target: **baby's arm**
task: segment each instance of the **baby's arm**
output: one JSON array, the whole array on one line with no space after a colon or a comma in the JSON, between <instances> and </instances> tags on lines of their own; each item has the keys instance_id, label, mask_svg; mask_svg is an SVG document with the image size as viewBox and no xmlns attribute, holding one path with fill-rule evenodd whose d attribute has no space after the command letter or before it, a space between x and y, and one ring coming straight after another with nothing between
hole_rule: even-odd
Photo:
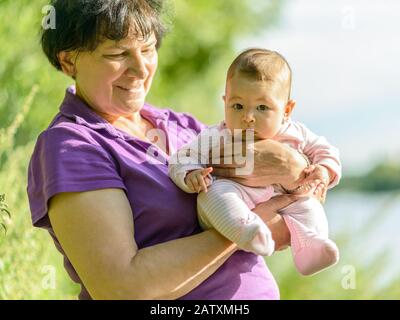
<instances>
[{"instance_id":1,"label":"baby's arm","mask_svg":"<svg viewBox=\"0 0 400 320\"><path fill-rule=\"evenodd\" d=\"M337 185L341 177L342 172L341 163L339 157L339 150L328 142L325 137L317 135L302 124L296 122L296 125L302 132L304 139L304 145L303 152L314 166L305 171L306 175L305 180L314 172L316 178L327 180L325 182L328 189L332 188Z\"/></svg>"},{"instance_id":2,"label":"baby's arm","mask_svg":"<svg viewBox=\"0 0 400 320\"><path fill-rule=\"evenodd\" d=\"M201 154L207 152L206 148L202 148L200 143L205 135L209 135L209 129L205 129L195 138L188 144L182 147L169 158L169 176L179 188L188 193L198 193L198 186L193 184L195 177L197 182L198 173L204 170L209 171L205 176L208 179L203 179L207 188L212 182L207 180L211 180L210 168L205 167L208 162L208 154ZM200 180L200 187L202 184Z\"/></svg>"},{"instance_id":3,"label":"baby's arm","mask_svg":"<svg viewBox=\"0 0 400 320\"><path fill-rule=\"evenodd\" d=\"M303 171L304 177L299 183L301 185L294 193L314 195L323 202L324 202L327 190L337 185L341 177L341 164L339 158L339 153L338 149L330 144L324 137L316 135L303 124L297 122L293 124L297 130L302 134L304 140L302 151L312 164Z\"/></svg>"},{"instance_id":4,"label":"baby's arm","mask_svg":"<svg viewBox=\"0 0 400 320\"><path fill-rule=\"evenodd\" d=\"M212 181L212 177L210 175L213 169L212 167L207 167L209 168L193 170L189 172L184 179L185 183L192 192L200 193L202 191L206 192L208 191L207 187L211 185Z\"/></svg>"}]
</instances>

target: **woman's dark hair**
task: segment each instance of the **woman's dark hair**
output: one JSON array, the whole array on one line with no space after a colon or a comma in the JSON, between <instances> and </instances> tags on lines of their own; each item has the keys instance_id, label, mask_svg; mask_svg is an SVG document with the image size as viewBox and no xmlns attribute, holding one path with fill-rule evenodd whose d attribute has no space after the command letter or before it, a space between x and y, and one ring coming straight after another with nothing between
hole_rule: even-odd
<instances>
[{"instance_id":1,"label":"woman's dark hair","mask_svg":"<svg viewBox=\"0 0 400 320\"><path fill-rule=\"evenodd\" d=\"M160 47L162 39L167 30L166 25L162 18L165 0L52 0L50 4L55 9L56 17L56 29L42 29L41 36L41 43L43 51L53 66L61 71L61 66L57 56L59 52L76 50L83 51L93 51L103 41L107 39L118 41L124 39L132 32L143 39L147 39L154 32L157 39L157 49Z\"/></svg>"}]
</instances>

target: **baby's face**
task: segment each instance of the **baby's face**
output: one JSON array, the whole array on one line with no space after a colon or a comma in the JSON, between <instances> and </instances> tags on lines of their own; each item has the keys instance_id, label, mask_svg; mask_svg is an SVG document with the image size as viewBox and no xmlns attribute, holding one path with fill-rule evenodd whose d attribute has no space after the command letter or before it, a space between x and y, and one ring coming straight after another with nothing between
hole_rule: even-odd
<instances>
[{"instance_id":1,"label":"baby's face","mask_svg":"<svg viewBox=\"0 0 400 320\"><path fill-rule=\"evenodd\" d=\"M226 83L226 90L224 99L225 103L225 120L227 128L231 130L236 129L254 129L254 139L266 139L271 138L276 135L280 128L285 115L285 106L286 102L281 92L281 87L277 84L271 81L258 81L249 79L246 77L236 74Z\"/></svg>"}]
</instances>

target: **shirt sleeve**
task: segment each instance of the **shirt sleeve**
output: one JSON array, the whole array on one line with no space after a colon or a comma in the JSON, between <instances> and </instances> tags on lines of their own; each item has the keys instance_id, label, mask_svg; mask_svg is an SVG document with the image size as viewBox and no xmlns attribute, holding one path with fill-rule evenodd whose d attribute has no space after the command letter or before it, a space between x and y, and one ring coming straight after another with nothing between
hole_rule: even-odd
<instances>
[{"instance_id":1,"label":"shirt sleeve","mask_svg":"<svg viewBox=\"0 0 400 320\"><path fill-rule=\"evenodd\" d=\"M104 148L87 132L79 130L73 127L64 126L50 128L42 133L37 140L29 165L28 172L28 182L27 191L32 217L32 222L36 226L41 219L48 215L48 202L52 196L64 192L81 192L106 188L119 188L127 190L116 168L116 164Z\"/></svg>"},{"instance_id":2,"label":"shirt sleeve","mask_svg":"<svg viewBox=\"0 0 400 320\"><path fill-rule=\"evenodd\" d=\"M335 173L335 177L334 178L329 185L328 188L332 188L338 184L341 178L342 172L342 166L340 161L340 157L339 150L335 147L330 144L325 137L317 135L310 130L304 125L298 124L301 128L304 138L305 145L304 146L303 152L310 160L312 164L319 164L325 166Z\"/></svg>"}]
</instances>

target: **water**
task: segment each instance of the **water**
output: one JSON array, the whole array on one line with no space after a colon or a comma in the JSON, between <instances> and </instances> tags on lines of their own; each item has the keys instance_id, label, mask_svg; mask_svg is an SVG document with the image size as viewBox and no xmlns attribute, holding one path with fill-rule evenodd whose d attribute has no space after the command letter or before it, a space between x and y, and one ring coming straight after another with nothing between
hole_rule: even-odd
<instances>
[{"instance_id":1,"label":"water","mask_svg":"<svg viewBox=\"0 0 400 320\"><path fill-rule=\"evenodd\" d=\"M342 191L329 193L325 206L329 221L331 237L334 239L343 233L351 235L351 242L344 245L349 250L356 255L357 259L362 258L366 263L372 260L386 249L389 261L385 267L385 273L381 280L383 282L388 281L394 276L400 274L400 234L399 230L400 222L400 190L393 192L385 192L367 193ZM345 261L346 264L352 264L351 261Z\"/></svg>"}]
</instances>

